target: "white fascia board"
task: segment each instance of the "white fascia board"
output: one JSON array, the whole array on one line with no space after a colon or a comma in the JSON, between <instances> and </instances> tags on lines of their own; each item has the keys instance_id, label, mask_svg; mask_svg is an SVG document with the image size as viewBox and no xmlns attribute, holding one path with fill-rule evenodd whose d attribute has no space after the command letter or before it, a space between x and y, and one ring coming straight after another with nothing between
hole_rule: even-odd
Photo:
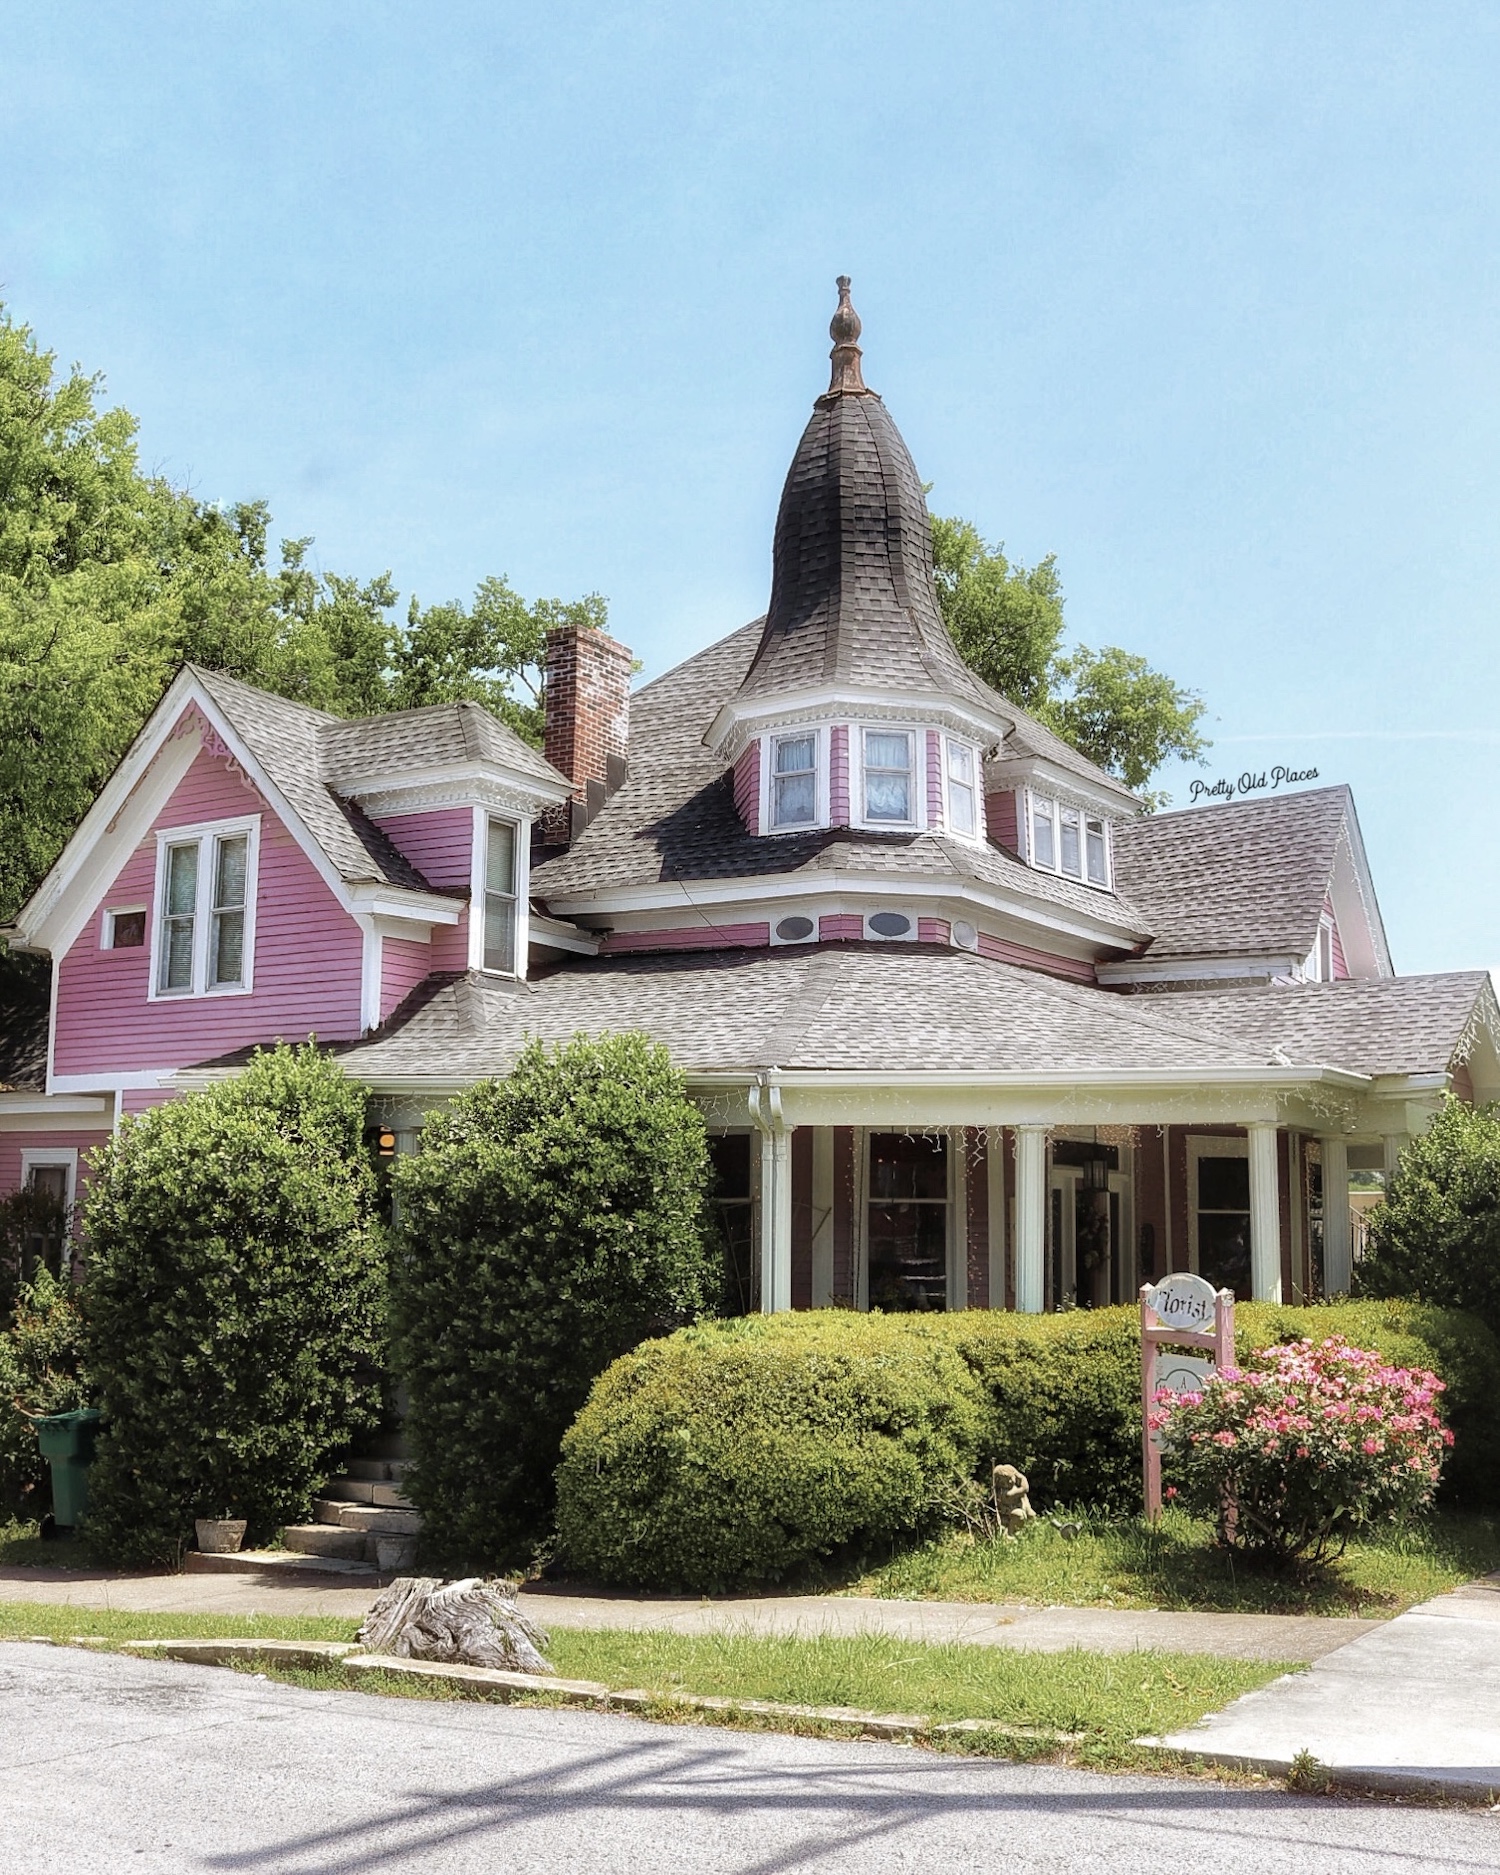
<instances>
[{"instance_id":1,"label":"white fascia board","mask_svg":"<svg viewBox=\"0 0 1500 1875\"><path fill-rule=\"evenodd\" d=\"M48 1087L49 1094L96 1093L116 1094L126 1091L162 1089L167 1086L173 1069L162 1067L156 1069L107 1073L81 1073L50 1076Z\"/></svg>"},{"instance_id":2,"label":"white fascia board","mask_svg":"<svg viewBox=\"0 0 1500 1875\"><path fill-rule=\"evenodd\" d=\"M1078 775L1075 771L1033 755L1004 756L986 764L986 785L997 781L1002 789L1036 785L1038 790L1080 805L1092 807L1114 818L1137 818L1144 811L1139 801L1120 783L1118 790Z\"/></svg>"},{"instance_id":3,"label":"white fascia board","mask_svg":"<svg viewBox=\"0 0 1500 1875\"><path fill-rule=\"evenodd\" d=\"M1336 850L1329 892L1345 958L1352 975L1368 977L1389 977L1395 975L1372 878L1351 799Z\"/></svg>"},{"instance_id":4,"label":"white fascia board","mask_svg":"<svg viewBox=\"0 0 1500 1875\"><path fill-rule=\"evenodd\" d=\"M1148 958L1101 963L1098 967L1099 982L1105 985L1158 982L1229 981L1290 974L1300 969L1303 959L1284 956L1171 960L1152 961Z\"/></svg>"},{"instance_id":5,"label":"white fascia board","mask_svg":"<svg viewBox=\"0 0 1500 1875\"><path fill-rule=\"evenodd\" d=\"M53 1121L59 1125L81 1117L105 1116L112 1113L114 1103L112 1096L102 1093L90 1095L77 1094L59 1095L13 1091L0 1093L0 1127L13 1118L25 1118L29 1123Z\"/></svg>"},{"instance_id":6,"label":"white fascia board","mask_svg":"<svg viewBox=\"0 0 1500 1875\"><path fill-rule=\"evenodd\" d=\"M412 889L382 885L361 885L347 890L351 908L370 917L396 919L426 925L456 926L462 915L466 901L418 892Z\"/></svg>"},{"instance_id":7,"label":"white fascia board","mask_svg":"<svg viewBox=\"0 0 1500 1875\"><path fill-rule=\"evenodd\" d=\"M588 956L596 956L600 948L600 936L567 921L532 912L529 921L529 934L532 945Z\"/></svg>"},{"instance_id":8,"label":"white fascia board","mask_svg":"<svg viewBox=\"0 0 1500 1875\"><path fill-rule=\"evenodd\" d=\"M99 848L107 842L120 850L121 864L148 831L156 812L182 780L200 750L201 738L192 732L175 738L176 747L168 752L173 729L189 702L203 703L207 697L191 671L182 671L168 689L15 922L16 948L60 954L66 951L91 916L100 890L101 869L92 863Z\"/></svg>"},{"instance_id":9,"label":"white fascia board","mask_svg":"<svg viewBox=\"0 0 1500 1875\"><path fill-rule=\"evenodd\" d=\"M434 794L449 794L467 787L485 783L497 784L507 791L530 795L545 805L570 799L573 786L559 775L556 779L538 776L530 771L496 762L477 760L460 763L437 764L417 769L391 769L339 780L336 791L363 804L366 798L431 790Z\"/></svg>"},{"instance_id":10,"label":"white fascia board","mask_svg":"<svg viewBox=\"0 0 1500 1875\"><path fill-rule=\"evenodd\" d=\"M1014 726L1014 718L974 707L945 694L856 687L823 687L757 699L743 707L732 700L720 709L702 740L705 747L733 762L751 739L783 721L917 720L925 727L952 726L974 736L983 747L1001 741Z\"/></svg>"},{"instance_id":11,"label":"white fascia board","mask_svg":"<svg viewBox=\"0 0 1500 1875\"><path fill-rule=\"evenodd\" d=\"M1106 1088L1139 1087L1207 1090L1229 1086L1256 1088L1277 1093L1295 1091L1314 1083L1363 1091L1372 1090L1372 1077L1322 1064L1270 1072L1260 1067L1237 1065L1224 1067L1019 1070L999 1071L912 1070L879 1074L866 1070L792 1069L685 1071L688 1083L705 1087L745 1085L747 1078L783 1087L900 1088L1010 1089L1021 1088Z\"/></svg>"},{"instance_id":12,"label":"white fascia board","mask_svg":"<svg viewBox=\"0 0 1500 1875\"><path fill-rule=\"evenodd\" d=\"M857 901L903 899L946 900L967 907L977 907L1039 930L1110 948L1131 949L1146 935L1123 924L1101 920L1089 923L1030 898L999 891L972 880L828 871L813 874L774 875L761 879L713 880L607 888L588 894L566 894L546 901L557 915L605 920L617 913L676 911L696 912L740 906L751 909L768 903L802 899L825 900L839 893Z\"/></svg>"}]
</instances>

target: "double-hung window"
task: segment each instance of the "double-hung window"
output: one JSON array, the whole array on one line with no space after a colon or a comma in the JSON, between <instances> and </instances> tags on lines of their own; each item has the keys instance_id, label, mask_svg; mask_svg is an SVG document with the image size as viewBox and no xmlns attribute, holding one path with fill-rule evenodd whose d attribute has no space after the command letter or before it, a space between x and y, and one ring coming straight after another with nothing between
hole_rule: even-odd
<instances>
[{"instance_id":1,"label":"double-hung window","mask_svg":"<svg viewBox=\"0 0 1500 1875\"><path fill-rule=\"evenodd\" d=\"M158 836L157 928L153 994L158 998L247 991L251 986L256 862L260 820L254 818L170 831Z\"/></svg>"},{"instance_id":2,"label":"double-hung window","mask_svg":"<svg viewBox=\"0 0 1500 1875\"><path fill-rule=\"evenodd\" d=\"M864 817L868 824L910 826L915 823L914 802L913 741L911 732L866 729L863 734Z\"/></svg>"},{"instance_id":3,"label":"double-hung window","mask_svg":"<svg viewBox=\"0 0 1500 1875\"><path fill-rule=\"evenodd\" d=\"M517 860L518 848L516 823L490 817L486 831L483 916L483 966L484 970L514 974L516 967Z\"/></svg>"},{"instance_id":4,"label":"double-hung window","mask_svg":"<svg viewBox=\"0 0 1500 1875\"><path fill-rule=\"evenodd\" d=\"M946 744L947 764L947 813L949 831L971 837L978 833L978 812L975 773L975 754L971 745L949 739Z\"/></svg>"},{"instance_id":5,"label":"double-hung window","mask_svg":"<svg viewBox=\"0 0 1500 1875\"><path fill-rule=\"evenodd\" d=\"M1031 794L1031 863L1037 867L1108 889L1110 882L1108 830L1103 818L1047 796Z\"/></svg>"},{"instance_id":6,"label":"double-hung window","mask_svg":"<svg viewBox=\"0 0 1500 1875\"><path fill-rule=\"evenodd\" d=\"M771 824L774 829L806 828L817 824L817 733L810 733L776 737L773 742L771 782Z\"/></svg>"}]
</instances>

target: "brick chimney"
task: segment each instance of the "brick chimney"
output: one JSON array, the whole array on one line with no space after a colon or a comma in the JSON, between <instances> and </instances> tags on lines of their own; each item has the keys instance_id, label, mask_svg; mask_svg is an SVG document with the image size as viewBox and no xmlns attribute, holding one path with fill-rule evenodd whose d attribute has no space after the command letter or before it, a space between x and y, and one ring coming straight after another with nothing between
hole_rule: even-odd
<instances>
[{"instance_id":1,"label":"brick chimney","mask_svg":"<svg viewBox=\"0 0 1500 1875\"><path fill-rule=\"evenodd\" d=\"M545 814L542 824L545 845L566 845L577 836L625 779L629 720L629 687L633 661L630 650L597 628L564 625L548 632L545 668L545 756L574 783L572 801Z\"/></svg>"}]
</instances>

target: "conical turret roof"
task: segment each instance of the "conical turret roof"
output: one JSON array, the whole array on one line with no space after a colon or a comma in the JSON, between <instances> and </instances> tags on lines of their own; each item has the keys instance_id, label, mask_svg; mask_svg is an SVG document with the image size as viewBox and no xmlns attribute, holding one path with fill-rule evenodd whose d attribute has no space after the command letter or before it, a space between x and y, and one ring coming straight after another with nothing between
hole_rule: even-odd
<instances>
[{"instance_id":1,"label":"conical turret roof","mask_svg":"<svg viewBox=\"0 0 1500 1875\"><path fill-rule=\"evenodd\" d=\"M757 653L735 703L833 687L934 693L991 710L997 701L961 661L941 618L933 575L930 517L912 457L881 399L862 383L859 320L849 301L849 280L839 278L840 303L831 325L833 371L829 391L818 398L786 477L775 531L771 601Z\"/></svg>"}]
</instances>

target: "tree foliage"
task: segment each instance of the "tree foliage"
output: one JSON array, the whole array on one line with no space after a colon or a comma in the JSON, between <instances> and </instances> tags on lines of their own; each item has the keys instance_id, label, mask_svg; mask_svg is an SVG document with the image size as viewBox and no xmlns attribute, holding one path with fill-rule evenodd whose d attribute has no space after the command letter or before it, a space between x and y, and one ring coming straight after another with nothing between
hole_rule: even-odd
<instances>
[{"instance_id":1,"label":"tree foliage","mask_svg":"<svg viewBox=\"0 0 1500 1875\"><path fill-rule=\"evenodd\" d=\"M218 508L141 469L134 418L124 409L101 409L101 378L59 369L56 359L0 308L0 922L13 915L36 885L184 661L196 662L305 703L350 716L473 697L534 741L540 737L541 649L548 625L565 619L603 625L603 600L525 602L500 578L484 580L470 607L457 600L424 608L412 598L403 621L389 572L365 580L313 568L308 539L284 540L272 556L270 511L259 501Z\"/></svg>"},{"instance_id":2,"label":"tree foliage","mask_svg":"<svg viewBox=\"0 0 1500 1875\"><path fill-rule=\"evenodd\" d=\"M1372 1212L1365 1252L1355 1269L1355 1292L1374 1297L1405 1296L1473 1312L1500 1334L1500 1106L1478 1107L1450 1098L1428 1131L1412 1140L1402 1153L1384 1202Z\"/></svg>"},{"instance_id":3,"label":"tree foliage","mask_svg":"<svg viewBox=\"0 0 1500 1875\"><path fill-rule=\"evenodd\" d=\"M381 1412L385 1257L374 1173L364 1142L366 1092L311 1046L262 1052L238 1077L128 1119L98 1155L85 1206L87 1359L105 1419L91 1478L89 1533L115 1559L134 1566L176 1561L196 1517L245 1517L254 1541L309 1513L311 1496L351 1440L377 1423Z\"/></svg>"},{"instance_id":4,"label":"tree foliage","mask_svg":"<svg viewBox=\"0 0 1500 1875\"><path fill-rule=\"evenodd\" d=\"M981 678L1133 790L1143 791L1154 773L1171 757L1198 760L1208 745L1198 727L1205 707L1201 699L1151 667L1143 657L1113 647L1064 649L1064 600L1054 555L1029 568L1007 559L1003 546L988 544L972 522L936 516L932 522L935 576L944 619L962 657Z\"/></svg>"},{"instance_id":5,"label":"tree foliage","mask_svg":"<svg viewBox=\"0 0 1500 1875\"><path fill-rule=\"evenodd\" d=\"M74 1410L89 1404L92 1390L84 1366L82 1318L73 1286L42 1268L20 1285L0 1339L0 1512L15 1512L26 1517L37 1516L50 1500L48 1466L40 1454L34 1421L37 1416Z\"/></svg>"},{"instance_id":6,"label":"tree foliage","mask_svg":"<svg viewBox=\"0 0 1500 1875\"><path fill-rule=\"evenodd\" d=\"M549 1529L560 1439L598 1374L628 1348L708 1312L722 1282L721 1251L705 1205L710 1172L703 1121L664 1049L635 1033L547 1049L532 1042L508 1079L479 1082L428 1120L415 1154L396 1162L394 1178L400 1235L391 1271L397 1369L410 1391L408 1430L416 1458L406 1486L424 1516L427 1543L440 1561L467 1570L524 1562Z\"/></svg>"}]
</instances>

